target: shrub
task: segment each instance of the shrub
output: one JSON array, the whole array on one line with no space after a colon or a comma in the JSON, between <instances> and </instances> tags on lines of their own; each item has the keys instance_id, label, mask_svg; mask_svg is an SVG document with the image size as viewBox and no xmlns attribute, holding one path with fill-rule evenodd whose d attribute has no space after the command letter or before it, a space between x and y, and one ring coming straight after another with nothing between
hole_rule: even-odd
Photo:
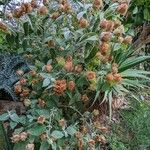
<instances>
[{"instance_id":1,"label":"shrub","mask_svg":"<svg viewBox=\"0 0 150 150\"><path fill-rule=\"evenodd\" d=\"M5 114L1 120L10 120L10 127L15 130L11 140L15 143L15 150L23 145L26 149L33 148L35 143L42 146L40 149L47 149L51 146L52 149L63 148L67 149L77 147L80 149L99 149L99 145L106 144L105 136L101 134L101 130L96 130L91 133L91 128L82 138L74 137L76 132L81 130L80 126L87 126L90 120L82 115L87 110L89 106L96 106L101 103L105 102L109 105L110 119L112 111L112 102L119 96L123 96L127 93L135 92L136 88L140 88L144 87L144 83L140 79L146 81L150 80L147 76L149 72L133 69L135 65L150 59L150 56L142 56L138 58L134 56L134 51L131 46L132 37L125 34L125 30L121 20L126 13L129 5L128 3L112 2L105 3L100 0L96 0L92 3L90 2L76 2L75 9L67 0L63 0L58 2L54 1L46 2L44 6L34 7L33 2L23 4L16 10L12 11L13 19L18 27L7 28L8 32L2 28L5 24L0 28L6 34L5 38L8 44L3 49L10 53L15 52L24 55L32 64L30 73L24 75L22 79L14 86L14 89L20 88L16 92L27 108L26 115L19 116L13 111ZM97 136L98 143L94 140Z\"/></svg>"}]
</instances>

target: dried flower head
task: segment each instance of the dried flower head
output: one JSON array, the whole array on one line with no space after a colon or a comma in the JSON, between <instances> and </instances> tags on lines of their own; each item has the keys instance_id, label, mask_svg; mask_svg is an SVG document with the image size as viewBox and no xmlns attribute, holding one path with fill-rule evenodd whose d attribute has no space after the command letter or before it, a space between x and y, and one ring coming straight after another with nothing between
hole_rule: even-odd
<instances>
[{"instance_id":1,"label":"dried flower head","mask_svg":"<svg viewBox=\"0 0 150 150\"><path fill-rule=\"evenodd\" d=\"M102 42L99 48L101 53L101 54L105 56L107 53L110 47L108 43L106 42Z\"/></svg>"},{"instance_id":2,"label":"dried flower head","mask_svg":"<svg viewBox=\"0 0 150 150\"><path fill-rule=\"evenodd\" d=\"M11 136L12 143L16 143L20 141L20 135L18 134L13 134L12 138Z\"/></svg>"},{"instance_id":3,"label":"dried flower head","mask_svg":"<svg viewBox=\"0 0 150 150\"><path fill-rule=\"evenodd\" d=\"M0 22L0 30L4 31L2 32L7 32L8 30L8 28L6 24L4 24L1 20Z\"/></svg>"},{"instance_id":4,"label":"dried flower head","mask_svg":"<svg viewBox=\"0 0 150 150\"><path fill-rule=\"evenodd\" d=\"M80 64L79 64L75 66L75 72L77 73L81 73L83 70L83 66Z\"/></svg>"},{"instance_id":5,"label":"dried flower head","mask_svg":"<svg viewBox=\"0 0 150 150\"><path fill-rule=\"evenodd\" d=\"M45 117L42 115L38 117L37 122L40 124L44 124L45 120Z\"/></svg>"},{"instance_id":6,"label":"dried flower head","mask_svg":"<svg viewBox=\"0 0 150 150\"><path fill-rule=\"evenodd\" d=\"M53 68L51 64L47 64L47 66L46 64L44 68L45 72L50 73Z\"/></svg>"},{"instance_id":7,"label":"dried flower head","mask_svg":"<svg viewBox=\"0 0 150 150\"><path fill-rule=\"evenodd\" d=\"M131 44L133 39L132 36L126 36L123 41L124 44Z\"/></svg>"},{"instance_id":8,"label":"dried flower head","mask_svg":"<svg viewBox=\"0 0 150 150\"><path fill-rule=\"evenodd\" d=\"M67 85L66 80L56 80L54 86L54 91L56 95L62 95L66 89L67 87Z\"/></svg>"},{"instance_id":9,"label":"dried flower head","mask_svg":"<svg viewBox=\"0 0 150 150\"><path fill-rule=\"evenodd\" d=\"M39 98L38 103L39 107L44 108L46 106L46 102L44 100L40 99Z\"/></svg>"},{"instance_id":10,"label":"dried flower head","mask_svg":"<svg viewBox=\"0 0 150 150\"><path fill-rule=\"evenodd\" d=\"M47 138L47 134L45 133L44 133L40 135L40 139L43 141Z\"/></svg>"},{"instance_id":11,"label":"dried flower head","mask_svg":"<svg viewBox=\"0 0 150 150\"><path fill-rule=\"evenodd\" d=\"M74 67L73 66L73 61L71 56L68 56L66 59L65 66L64 64L64 69L68 72L74 71L73 70Z\"/></svg>"},{"instance_id":12,"label":"dried flower head","mask_svg":"<svg viewBox=\"0 0 150 150\"><path fill-rule=\"evenodd\" d=\"M54 40L49 40L48 43L48 47L52 48L55 47L55 44Z\"/></svg>"},{"instance_id":13,"label":"dried flower head","mask_svg":"<svg viewBox=\"0 0 150 150\"><path fill-rule=\"evenodd\" d=\"M66 120L64 119L60 119L62 120L58 120L60 121L58 122L60 127L65 128L66 126Z\"/></svg>"},{"instance_id":14,"label":"dried flower head","mask_svg":"<svg viewBox=\"0 0 150 150\"><path fill-rule=\"evenodd\" d=\"M98 116L100 114L99 111L100 110L94 109L93 111L93 115L96 116Z\"/></svg>"},{"instance_id":15,"label":"dried flower head","mask_svg":"<svg viewBox=\"0 0 150 150\"><path fill-rule=\"evenodd\" d=\"M70 91L74 91L75 89L75 82L73 81L69 81L68 84L68 88Z\"/></svg>"},{"instance_id":16,"label":"dried flower head","mask_svg":"<svg viewBox=\"0 0 150 150\"><path fill-rule=\"evenodd\" d=\"M117 83L118 82L122 81L122 76L121 75L117 73L118 74L114 74L114 79Z\"/></svg>"},{"instance_id":17,"label":"dried flower head","mask_svg":"<svg viewBox=\"0 0 150 150\"><path fill-rule=\"evenodd\" d=\"M89 24L87 20L85 18L81 17L79 21L79 26L82 28L86 28Z\"/></svg>"},{"instance_id":18,"label":"dried flower head","mask_svg":"<svg viewBox=\"0 0 150 150\"><path fill-rule=\"evenodd\" d=\"M20 85L26 85L27 83L27 79L25 78L21 78L19 81Z\"/></svg>"},{"instance_id":19,"label":"dried flower head","mask_svg":"<svg viewBox=\"0 0 150 150\"><path fill-rule=\"evenodd\" d=\"M88 71L87 74L88 75L86 75L88 80L92 80L96 78L96 73L93 71Z\"/></svg>"},{"instance_id":20,"label":"dried flower head","mask_svg":"<svg viewBox=\"0 0 150 150\"><path fill-rule=\"evenodd\" d=\"M25 150L34 150L34 144L27 144Z\"/></svg>"},{"instance_id":21,"label":"dried flower head","mask_svg":"<svg viewBox=\"0 0 150 150\"><path fill-rule=\"evenodd\" d=\"M101 144L106 144L107 143L106 138L102 135L97 135L96 137L96 141L103 143Z\"/></svg>"},{"instance_id":22,"label":"dried flower head","mask_svg":"<svg viewBox=\"0 0 150 150\"><path fill-rule=\"evenodd\" d=\"M114 80L114 77L112 73L110 73L106 75L106 80L109 82Z\"/></svg>"},{"instance_id":23,"label":"dried flower head","mask_svg":"<svg viewBox=\"0 0 150 150\"><path fill-rule=\"evenodd\" d=\"M126 3L121 3L117 8L117 12L122 15L125 15L127 12L128 8L128 4Z\"/></svg>"},{"instance_id":24,"label":"dried flower head","mask_svg":"<svg viewBox=\"0 0 150 150\"><path fill-rule=\"evenodd\" d=\"M95 140L91 139L88 141L89 148L90 147L95 147Z\"/></svg>"},{"instance_id":25,"label":"dried flower head","mask_svg":"<svg viewBox=\"0 0 150 150\"><path fill-rule=\"evenodd\" d=\"M25 141L27 139L28 135L28 133L27 132L23 132L21 133L20 134L20 139L21 141Z\"/></svg>"},{"instance_id":26,"label":"dried flower head","mask_svg":"<svg viewBox=\"0 0 150 150\"><path fill-rule=\"evenodd\" d=\"M59 12L54 12L51 17L54 21L55 20L60 16Z\"/></svg>"},{"instance_id":27,"label":"dried flower head","mask_svg":"<svg viewBox=\"0 0 150 150\"><path fill-rule=\"evenodd\" d=\"M20 94L22 91L22 86L19 84L18 84L14 86L14 90L16 94Z\"/></svg>"},{"instance_id":28,"label":"dried flower head","mask_svg":"<svg viewBox=\"0 0 150 150\"><path fill-rule=\"evenodd\" d=\"M82 95L81 99L83 103L85 103L89 101L89 97L85 94L83 95Z\"/></svg>"},{"instance_id":29,"label":"dried flower head","mask_svg":"<svg viewBox=\"0 0 150 150\"><path fill-rule=\"evenodd\" d=\"M41 6L38 11L39 14L42 15L46 15L48 12L48 10L46 6Z\"/></svg>"},{"instance_id":30,"label":"dried flower head","mask_svg":"<svg viewBox=\"0 0 150 150\"><path fill-rule=\"evenodd\" d=\"M102 40L100 41L106 42L110 41L112 36L111 32L102 32L101 35L100 39Z\"/></svg>"},{"instance_id":31,"label":"dried flower head","mask_svg":"<svg viewBox=\"0 0 150 150\"><path fill-rule=\"evenodd\" d=\"M103 7L103 1L101 0L93 0L93 7L92 5L93 9L99 9Z\"/></svg>"},{"instance_id":32,"label":"dried flower head","mask_svg":"<svg viewBox=\"0 0 150 150\"><path fill-rule=\"evenodd\" d=\"M23 104L27 107L28 107L32 104L31 103L30 99L24 99Z\"/></svg>"}]
</instances>

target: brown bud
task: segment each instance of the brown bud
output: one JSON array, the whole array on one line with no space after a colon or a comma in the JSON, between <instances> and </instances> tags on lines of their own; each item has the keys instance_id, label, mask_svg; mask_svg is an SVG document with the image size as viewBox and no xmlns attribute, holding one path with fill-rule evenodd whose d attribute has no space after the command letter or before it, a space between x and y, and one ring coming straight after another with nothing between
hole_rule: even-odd
<instances>
[{"instance_id":1,"label":"brown bud","mask_svg":"<svg viewBox=\"0 0 150 150\"><path fill-rule=\"evenodd\" d=\"M39 14L42 15L46 15L48 12L48 10L46 6L41 6L38 11Z\"/></svg>"},{"instance_id":2,"label":"brown bud","mask_svg":"<svg viewBox=\"0 0 150 150\"><path fill-rule=\"evenodd\" d=\"M114 74L114 79L117 83L118 82L122 81L122 78L120 74Z\"/></svg>"},{"instance_id":3,"label":"brown bud","mask_svg":"<svg viewBox=\"0 0 150 150\"><path fill-rule=\"evenodd\" d=\"M74 81L69 81L68 84L68 88L70 91L74 91L75 89L75 85Z\"/></svg>"},{"instance_id":4,"label":"brown bud","mask_svg":"<svg viewBox=\"0 0 150 150\"><path fill-rule=\"evenodd\" d=\"M92 139L91 138L88 142L89 147L94 147L95 145L95 141Z\"/></svg>"},{"instance_id":5,"label":"brown bud","mask_svg":"<svg viewBox=\"0 0 150 150\"><path fill-rule=\"evenodd\" d=\"M75 133L76 138L79 139L82 137L82 133L78 131Z\"/></svg>"},{"instance_id":6,"label":"brown bud","mask_svg":"<svg viewBox=\"0 0 150 150\"><path fill-rule=\"evenodd\" d=\"M20 133L20 139L21 141L25 141L26 140L28 135L27 132L24 132Z\"/></svg>"},{"instance_id":7,"label":"brown bud","mask_svg":"<svg viewBox=\"0 0 150 150\"><path fill-rule=\"evenodd\" d=\"M16 86L15 84L14 90L16 94L20 94L22 91L22 86L18 84Z\"/></svg>"},{"instance_id":8,"label":"brown bud","mask_svg":"<svg viewBox=\"0 0 150 150\"><path fill-rule=\"evenodd\" d=\"M81 17L79 21L79 25L81 28L85 28L89 25L87 20L86 19L82 17L82 19Z\"/></svg>"},{"instance_id":9,"label":"brown bud","mask_svg":"<svg viewBox=\"0 0 150 150\"><path fill-rule=\"evenodd\" d=\"M85 93L83 96L82 94L81 100L85 103L89 101L89 99L87 95Z\"/></svg>"},{"instance_id":10,"label":"brown bud","mask_svg":"<svg viewBox=\"0 0 150 150\"><path fill-rule=\"evenodd\" d=\"M21 76L22 75L24 74L24 71L22 70L17 70L16 73Z\"/></svg>"},{"instance_id":11,"label":"brown bud","mask_svg":"<svg viewBox=\"0 0 150 150\"><path fill-rule=\"evenodd\" d=\"M100 46L100 51L102 55L106 55L109 49L109 44L105 42L102 42Z\"/></svg>"},{"instance_id":12,"label":"brown bud","mask_svg":"<svg viewBox=\"0 0 150 150\"><path fill-rule=\"evenodd\" d=\"M60 121L58 122L60 127L65 128L66 124L66 120L64 119L60 119L62 120L58 120Z\"/></svg>"},{"instance_id":13,"label":"brown bud","mask_svg":"<svg viewBox=\"0 0 150 150\"><path fill-rule=\"evenodd\" d=\"M47 138L47 134L45 133L44 133L40 135L40 139L43 141Z\"/></svg>"},{"instance_id":14,"label":"brown bud","mask_svg":"<svg viewBox=\"0 0 150 150\"><path fill-rule=\"evenodd\" d=\"M35 77L36 75L36 71L32 70L31 69L30 73L32 77Z\"/></svg>"},{"instance_id":15,"label":"brown bud","mask_svg":"<svg viewBox=\"0 0 150 150\"><path fill-rule=\"evenodd\" d=\"M27 144L25 150L34 150L34 144Z\"/></svg>"},{"instance_id":16,"label":"brown bud","mask_svg":"<svg viewBox=\"0 0 150 150\"><path fill-rule=\"evenodd\" d=\"M11 136L12 143L16 143L20 141L20 135L18 134L13 134L12 138Z\"/></svg>"},{"instance_id":17,"label":"brown bud","mask_svg":"<svg viewBox=\"0 0 150 150\"><path fill-rule=\"evenodd\" d=\"M40 124L44 124L45 120L45 117L42 115L38 117L37 122Z\"/></svg>"},{"instance_id":18,"label":"brown bud","mask_svg":"<svg viewBox=\"0 0 150 150\"><path fill-rule=\"evenodd\" d=\"M38 103L41 108L44 108L46 104L46 102L44 100L40 99L39 98Z\"/></svg>"},{"instance_id":19,"label":"brown bud","mask_svg":"<svg viewBox=\"0 0 150 150\"><path fill-rule=\"evenodd\" d=\"M99 110L95 109L93 111L93 115L96 116L100 115L99 114Z\"/></svg>"},{"instance_id":20,"label":"brown bud","mask_svg":"<svg viewBox=\"0 0 150 150\"><path fill-rule=\"evenodd\" d=\"M131 44L132 42L132 36L126 36L123 41L124 44Z\"/></svg>"},{"instance_id":21,"label":"brown bud","mask_svg":"<svg viewBox=\"0 0 150 150\"><path fill-rule=\"evenodd\" d=\"M20 85L26 85L27 83L27 79L23 78L21 78L19 82L20 82Z\"/></svg>"},{"instance_id":22,"label":"brown bud","mask_svg":"<svg viewBox=\"0 0 150 150\"><path fill-rule=\"evenodd\" d=\"M106 75L106 79L109 83L109 81L113 81L114 79L114 77L112 73L110 73Z\"/></svg>"},{"instance_id":23,"label":"brown bud","mask_svg":"<svg viewBox=\"0 0 150 150\"><path fill-rule=\"evenodd\" d=\"M125 15L128 9L128 4L127 3L123 3L119 5L117 9L117 12L121 14L121 15Z\"/></svg>"},{"instance_id":24,"label":"brown bud","mask_svg":"<svg viewBox=\"0 0 150 150\"><path fill-rule=\"evenodd\" d=\"M54 21L55 20L60 16L59 12L54 12L51 17Z\"/></svg>"},{"instance_id":25,"label":"brown bud","mask_svg":"<svg viewBox=\"0 0 150 150\"><path fill-rule=\"evenodd\" d=\"M51 47L55 47L55 43L54 40L49 40L48 43L48 47L53 48Z\"/></svg>"},{"instance_id":26,"label":"brown bud","mask_svg":"<svg viewBox=\"0 0 150 150\"><path fill-rule=\"evenodd\" d=\"M51 64L47 64L44 69L46 73L47 72L50 73L53 67L52 68Z\"/></svg>"},{"instance_id":27,"label":"brown bud","mask_svg":"<svg viewBox=\"0 0 150 150\"><path fill-rule=\"evenodd\" d=\"M101 39L103 42L107 42L111 40L112 35L111 32L102 32L101 35Z\"/></svg>"},{"instance_id":28,"label":"brown bud","mask_svg":"<svg viewBox=\"0 0 150 150\"><path fill-rule=\"evenodd\" d=\"M27 107L28 107L32 104L31 103L30 99L24 99L23 104Z\"/></svg>"},{"instance_id":29,"label":"brown bud","mask_svg":"<svg viewBox=\"0 0 150 150\"><path fill-rule=\"evenodd\" d=\"M83 66L80 64L79 64L75 66L75 72L77 73L81 73L83 70Z\"/></svg>"},{"instance_id":30,"label":"brown bud","mask_svg":"<svg viewBox=\"0 0 150 150\"><path fill-rule=\"evenodd\" d=\"M103 7L103 1L101 0L93 0L93 7L92 5L93 9L99 9Z\"/></svg>"},{"instance_id":31,"label":"brown bud","mask_svg":"<svg viewBox=\"0 0 150 150\"><path fill-rule=\"evenodd\" d=\"M96 73L93 71L88 71L87 74L87 78L88 80L92 80L96 78Z\"/></svg>"}]
</instances>

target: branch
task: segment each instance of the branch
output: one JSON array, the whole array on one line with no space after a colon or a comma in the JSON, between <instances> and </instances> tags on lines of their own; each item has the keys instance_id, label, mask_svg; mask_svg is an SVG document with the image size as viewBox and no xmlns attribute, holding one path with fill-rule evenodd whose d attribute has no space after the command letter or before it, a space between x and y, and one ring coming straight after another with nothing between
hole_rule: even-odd
<instances>
[{"instance_id":1,"label":"branch","mask_svg":"<svg viewBox=\"0 0 150 150\"><path fill-rule=\"evenodd\" d=\"M133 45L135 49L140 49L142 46L147 44L150 43L150 24L148 24L144 23L142 31L139 37L133 44Z\"/></svg>"}]
</instances>

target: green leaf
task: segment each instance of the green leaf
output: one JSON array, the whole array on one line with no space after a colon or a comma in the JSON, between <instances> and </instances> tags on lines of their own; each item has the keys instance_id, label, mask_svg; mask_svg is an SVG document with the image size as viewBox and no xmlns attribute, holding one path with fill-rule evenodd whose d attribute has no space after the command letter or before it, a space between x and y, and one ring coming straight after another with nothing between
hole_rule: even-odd
<instances>
[{"instance_id":1,"label":"green leaf","mask_svg":"<svg viewBox=\"0 0 150 150\"><path fill-rule=\"evenodd\" d=\"M49 78L45 78L43 82L42 88L43 87L47 87L51 82Z\"/></svg>"},{"instance_id":2,"label":"green leaf","mask_svg":"<svg viewBox=\"0 0 150 150\"><path fill-rule=\"evenodd\" d=\"M52 132L51 135L53 137L57 139L59 139L63 137L64 136L63 132L56 130Z\"/></svg>"},{"instance_id":3,"label":"green leaf","mask_svg":"<svg viewBox=\"0 0 150 150\"><path fill-rule=\"evenodd\" d=\"M49 144L47 141L44 141L41 143L40 150L48 150L50 145Z\"/></svg>"},{"instance_id":4,"label":"green leaf","mask_svg":"<svg viewBox=\"0 0 150 150\"><path fill-rule=\"evenodd\" d=\"M144 11L144 19L146 20L150 20L150 10L148 10L148 8L145 8ZM150 9L150 8L149 8L149 9Z\"/></svg>"},{"instance_id":5,"label":"green leaf","mask_svg":"<svg viewBox=\"0 0 150 150\"><path fill-rule=\"evenodd\" d=\"M145 61L146 61L150 60L150 56L141 56L137 58L127 59L127 60L123 62L119 68L119 72L122 72L135 66Z\"/></svg>"},{"instance_id":6,"label":"green leaf","mask_svg":"<svg viewBox=\"0 0 150 150\"><path fill-rule=\"evenodd\" d=\"M11 129L13 129L17 126L17 122L11 121L10 120L10 125Z\"/></svg>"},{"instance_id":7,"label":"green leaf","mask_svg":"<svg viewBox=\"0 0 150 150\"><path fill-rule=\"evenodd\" d=\"M138 7L136 6L133 11L133 14L137 14L138 12Z\"/></svg>"},{"instance_id":8,"label":"green leaf","mask_svg":"<svg viewBox=\"0 0 150 150\"><path fill-rule=\"evenodd\" d=\"M9 117L8 113L3 113L5 114L0 115L0 121L5 121L9 119Z\"/></svg>"},{"instance_id":9,"label":"green leaf","mask_svg":"<svg viewBox=\"0 0 150 150\"><path fill-rule=\"evenodd\" d=\"M71 125L72 126L67 127L67 129L66 130L69 135L73 136L76 132L76 131L75 127Z\"/></svg>"},{"instance_id":10,"label":"green leaf","mask_svg":"<svg viewBox=\"0 0 150 150\"><path fill-rule=\"evenodd\" d=\"M28 143L24 142L18 142L20 143L16 143L13 148L13 150L25 150L26 144Z\"/></svg>"},{"instance_id":11,"label":"green leaf","mask_svg":"<svg viewBox=\"0 0 150 150\"><path fill-rule=\"evenodd\" d=\"M34 126L27 131L28 133L35 136L39 136L41 134L45 131L46 131L46 127L43 125L38 124Z\"/></svg>"},{"instance_id":12,"label":"green leaf","mask_svg":"<svg viewBox=\"0 0 150 150\"><path fill-rule=\"evenodd\" d=\"M20 120L19 116L15 113L14 113L10 115L10 119L15 122L19 123L20 121Z\"/></svg>"},{"instance_id":13,"label":"green leaf","mask_svg":"<svg viewBox=\"0 0 150 150\"><path fill-rule=\"evenodd\" d=\"M85 60L87 62L93 58L96 54L98 51L97 47L95 47L97 46L93 47L91 51L86 54L88 55L84 57L86 57ZM88 49L87 48L87 50L88 50Z\"/></svg>"}]
</instances>

